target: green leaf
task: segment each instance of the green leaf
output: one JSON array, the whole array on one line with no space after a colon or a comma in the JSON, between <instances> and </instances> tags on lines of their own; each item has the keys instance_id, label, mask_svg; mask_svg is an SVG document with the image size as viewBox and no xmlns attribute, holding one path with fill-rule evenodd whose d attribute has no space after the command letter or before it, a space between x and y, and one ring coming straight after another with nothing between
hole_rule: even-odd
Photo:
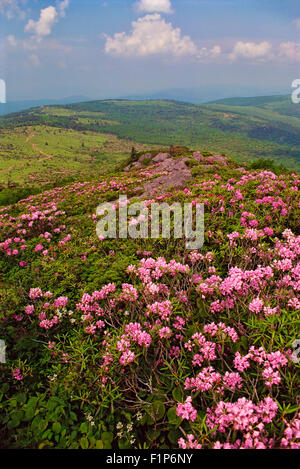
<instances>
[{"instance_id":1,"label":"green leaf","mask_svg":"<svg viewBox=\"0 0 300 469\"><path fill-rule=\"evenodd\" d=\"M172 394L174 400L178 402L182 402L183 400L183 395L180 389L180 388L177 387L173 389Z\"/></svg>"},{"instance_id":2,"label":"green leaf","mask_svg":"<svg viewBox=\"0 0 300 469\"><path fill-rule=\"evenodd\" d=\"M82 424L81 422L80 428L80 432L84 434L87 434L89 429L88 424L87 422L83 422Z\"/></svg>"},{"instance_id":3,"label":"green leaf","mask_svg":"<svg viewBox=\"0 0 300 469\"><path fill-rule=\"evenodd\" d=\"M101 439L105 442L107 441L108 443L112 443L114 436L112 432L103 432L101 436Z\"/></svg>"},{"instance_id":4,"label":"green leaf","mask_svg":"<svg viewBox=\"0 0 300 469\"><path fill-rule=\"evenodd\" d=\"M10 429L14 428L19 427L20 423L20 420L15 416L14 415L10 421L9 421L7 425L8 429Z\"/></svg>"},{"instance_id":5,"label":"green leaf","mask_svg":"<svg viewBox=\"0 0 300 469\"><path fill-rule=\"evenodd\" d=\"M149 415L147 415L146 423L149 425L153 425L155 422L155 420Z\"/></svg>"},{"instance_id":6,"label":"green leaf","mask_svg":"<svg viewBox=\"0 0 300 469\"><path fill-rule=\"evenodd\" d=\"M173 408L168 409L167 415L169 423L173 425L180 425L181 421L181 418L177 416L176 411L176 407L171 407Z\"/></svg>"},{"instance_id":7,"label":"green leaf","mask_svg":"<svg viewBox=\"0 0 300 469\"><path fill-rule=\"evenodd\" d=\"M102 440L97 440L95 445L95 449L104 449L104 444Z\"/></svg>"},{"instance_id":8,"label":"green leaf","mask_svg":"<svg viewBox=\"0 0 300 469\"><path fill-rule=\"evenodd\" d=\"M89 441L87 437L82 437L79 442L80 442L80 445L82 449L88 449L89 447Z\"/></svg>"},{"instance_id":9,"label":"green leaf","mask_svg":"<svg viewBox=\"0 0 300 469\"><path fill-rule=\"evenodd\" d=\"M15 396L17 401L19 403L25 404L24 403L26 402L27 398L26 394L24 393L19 393Z\"/></svg>"},{"instance_id":10,"label":"green leaf","mask_svg":"<svg viewBox=\"0 0 300 469\"><path fill-rule=\"evenodd\" d=\"M130 447L129 442L125 441L127 440L122 439L118 441L119 450L120 449L128 449Z\"/></svg>"},{"instance_id":11,"label":"green leaf","mask_svg":"<svg viewBox=\"0 0 300 469\"><path fill-rule=\"evenodd\" d=\"M35 413L35 409L32 407L30 407L25 410L25 415L23 419L25 421L29 421L33 419Z\"/></svg>"},{"instance_id":12,"label":"green leaf","mask_svg":"<svg viewBox=\"0 0 300 469\"><path fill-rule=\"evenodd\" d=\"M55 434L56 433L60 433L61 429L62 428L60 423L58 422L56 422L52 424L52 428Z\"/></svg>"},{"instance_id":13,"label":"green leaf","mask_svg":"<svg viewBox=\"0 0 300 469\"><path fill-rule=\"evenodd\" d=\"M42 438L43 440L47 440L51 439L51 438L53 434L53 432L49 429L48 429L43 433Z\"/></svg>"}]
</instances>

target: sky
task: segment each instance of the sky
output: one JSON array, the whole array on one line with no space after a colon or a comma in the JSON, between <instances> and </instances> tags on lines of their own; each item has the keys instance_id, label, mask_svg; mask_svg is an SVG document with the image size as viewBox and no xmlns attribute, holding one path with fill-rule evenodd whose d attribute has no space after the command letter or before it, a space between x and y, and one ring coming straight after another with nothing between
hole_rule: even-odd
<instances>
[{"instance_id":1,"label":"sky","mask_svg":"<svg viewBox=\"0 0 300 469\"><path fill-rule=\"evenodd\" d=\"M56 99L71 96L83 96L96 99L145 94L165 89L182 88L207 88L221 91L229 87L233 94L251 95L257 89L257 94L288 93L294 80L300 77L300 0L0 0L0 85L0 99L4 88L2 80L6 82L7 101L50 98Z\"/></svg>"}]
</instances>

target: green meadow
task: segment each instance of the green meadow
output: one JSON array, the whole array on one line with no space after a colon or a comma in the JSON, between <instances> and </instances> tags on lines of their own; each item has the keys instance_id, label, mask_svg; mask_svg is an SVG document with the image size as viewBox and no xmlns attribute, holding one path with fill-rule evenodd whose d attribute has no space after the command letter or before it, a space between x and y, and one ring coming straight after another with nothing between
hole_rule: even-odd
<instances>
[{"instance_id":1,"label":"green meadow","mask_svg":"<svg viewBox=\"0 0 300 469\"><path fill-rule=\"evenodd\" d=\"M0 183L5 184L9 181L15 183L45 184L53 181L53 174L59 182L66 178L73 179L93 177L108 171L127 158L133 145L139 150L151 147L168 147L172 145L184 145L196 150L225 154L244 164L257 159L269 159L292 170L298 170L300 166L300 119L299 106L292 104L289 96L242 98L229 99L201 105L165 100L134 101L118 100L94 101L61 106L44 106L5 116L0 121L1 134L0 159L1 168ZM32 132L35 136L27 142L28 137ZM38 146L39 153L33 145ZM46 155L52 155L48 160Z\"/></svg>"},{"instance_id":2,"label":"green meadow","mask_svg":"<svg viewBox=\"0 0 300 469\"><path fill-rule=\"evenodd\" d=\"M138 150L143 150L143 145L136 145L132 142L123 140L114 135L88 131L79 131L69 128L60 128L44 125L37 125L33 126L21 126L14 129L2 129L0 136L0 186L13 185L24 186L29 185L34 187L61 182L65 180L85 180L108 172L127 158L134 144Z\"/></svg>"}]
</instances>

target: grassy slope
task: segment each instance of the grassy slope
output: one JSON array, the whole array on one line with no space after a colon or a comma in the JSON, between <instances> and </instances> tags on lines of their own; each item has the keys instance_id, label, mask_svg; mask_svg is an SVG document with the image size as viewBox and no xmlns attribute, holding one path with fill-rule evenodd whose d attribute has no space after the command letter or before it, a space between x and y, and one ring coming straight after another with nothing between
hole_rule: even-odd
<instances>
[{"instance_id":1,"label":"grassy slope","mask_svg":"<svg viewBox=\"0 0 300 469\"><path fill-rule=\"evenodd\" d=\"M223 152L241 161L257 158L271 158L293 169L300 168L300 120L297 106L289 102L289 98L282 97L225 100L215 103L203 105L197 105L172 101L134 101L118 100L98 101L61 106L38 108L9 116L3 120L6 126L25 125L47 125L73 129L79 131L87 130L99 133L111 133L122 139L130 139L138 143L158 145L183 144L194 148L216 152Z\"/></svg>"},{"instance_id":2,"label":"grassy slope","mask_svg":"<svg viewBox=\"0 0 300 469\"><path fill-rule=\"evenodd\" d=\"M201 368L193 364L193 355L184 346L195 333L203 333L203 325L221 321L238 332L239 340L234 343L227 338L207 338L220 345L217 360L205 361L204 367L211 365L223 376L227 370L237 371L233 366L235 353L247 354L251 346L262 347L269 353L278 352L286 353L299 334L299 312L287 304L289 298L295 296L292 285L282 279L297 273L280 266L276 268L278 239L284 242L281 234L286 228L296 232L298 224L299 191L295 191L296 179L290 175L277 177L268 172L252 173L247 182L240 183L244 176L231 161L228 167L209 167L209 172L195 177L188 183L189 191L175 191L165 200L169 203L196 200L205 203L205 244L200 253L210 257L195 264L191 263L183 239L110 239L100 242L97 238L93 216L99 203L117 199L119 194L133 195L136 187L149 178L149 169L136 174L119 174L112 182L75 184L51 190L0 210L1 242L12 238L12 248L20 245L14 238L20 235L19 224L26 215L22 227L26 229L26 249L11 257L2 249L0 259L0 336L7 343L7 363L0 366L0 448L102 448L127 449L131 448L178 449L178 439L186 434L193 434L205 448L211 448L217 440L234 442L241 435L231 428L216 435L204 425L207 407L215 407L219 401L234 402L243 397L256 403L270 396L281 406L271 424L266 426L266 435L275 440L274 447L279 448L287 425L297 414L298 366L291 362L279 369L281 382L268 389L262 378L263 366L253 363L243 374L243 387L234 391L226 389L222 395L210 390L195 393L185 389L185 379L197 376ZM106 372L102 366L105 352L102 329L94 335L87 333L83 312L76 306L85 293L92 294L111 282L116 284L117 298L124 282L133 284L137 289L139 301L123 301L111 312L103 301L105 328L111 335L113 361ZM235 306L216 313L210 311L210 304L225 297L216 289L204 297L191 280L192 274L200 274L206 282L214 272L223 279L228 278L228 270L234 266L251 272L251 287L245 292L233 292ZM155 259L161 257L190 265L191 271L186 275L153 277L154 285L162 282L170 289L160 295L145 295L145 287L135 275L129 277L126 269L129 264L138 265L146 250ZM147 349L134 344L135 362L121 368L116 343L126 324L141 322L143 330L151 332L151 347ZM62 309L62 319L58 325L47 330L40 327L38 316L46 300L33 300L28 297L29 289L38 287L53 294L53 298L68 297L67 311ZM160 339L157 326L150 331L146 323L158 319L156 314L146 317L147 304L171 299L174 311L171 320L162 323L172 328L172 339ZM275 232L258 240L243 237L246 228L241 223L245 212L258 221L258 230L271 226ZM191 394L198 413L196 423L176 418L176 407ZM259 295L267 305L280 306L280 313L270 316L250 312L249 303ZM259 278L260 266L271 268L273 264L274 275L267 280ZM175 338L178 331L174 326L175 317L185 320L181 339ZM50 225L42 217L29 225L37 210L52 216ZM279 205L261 204L256 200L270 194ZM243 235L232 246L227 235L239 231ZM33 315L24 314L24 307L33 303L36 309ZM180 354L176 359L170 354L171 347L180 345ZM20 369L24 379L17 381L12 373ZM46 231L52 234L50 242L40 236ZM44 253L35 249L41 243L48 250ZM119 436L119 422L123 422L125 431ZM183 292L189 302L180 302ZM55 344L53 350L47 347L49 341ZM90 414L95 425L87 423ZM282 207L294 208L283 213ZM296 251L298 240L291 243ZM62 232L54 231L63 225ZM234 197L239 193L243 201ZM224 211L219 210L221 200ZM219 179L213 176L217 171Z\"/></svg>"},{"instance_id":3,"label":"grassy slope","mask_svg":"<svg viewBox=\"0 0 300 469\"><path fill-rule=\"evenodd\" d=\"M57 183L67 180L89 179L110 171L127 157L134 142L123 140L114 135L88 131L80 131L69 128L58 128L46 125L23 126L10 129L1 130L0 149L0 184L5 185L10 182L21 186L28 184L35 187L43 185ZM85 124L88 118L78 119ZM137 145L138 150L144 149L143 145Z\"/></svg>"},{"instance_id":4,"label":"grassy slope","mask_svg":"<svg viewBox=\"0 0 300 469\"><path fill-rule=\"evenodd\" d=\"M300 106L295 105L292 101L290 95L286 96L267 96L261 97L239 98L233 98L218 100L207 104L215 104L231 106L244 106L248 107L249 106L264 109L278 113L281 115L285 115L289 116L300 117Z\"/></svg>"}]
</instances>

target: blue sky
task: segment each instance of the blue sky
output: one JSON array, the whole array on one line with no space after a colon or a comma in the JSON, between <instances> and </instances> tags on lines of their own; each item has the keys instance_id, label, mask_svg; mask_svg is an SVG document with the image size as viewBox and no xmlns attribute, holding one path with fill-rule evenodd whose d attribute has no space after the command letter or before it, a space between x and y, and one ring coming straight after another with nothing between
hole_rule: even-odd
<instances>
[{"instance_id":1,"label":"blue sky","mask_svg":"<svg viewBox=\"0 0 300 469\"><path fill-rule=\"evenodd\" d=\"M254 88L259 93L288 92L293 80L300 77L300 0L0 0L0 77L6 81L8 100L58 98L75 95L82 95L92 98L124 96L171 88L209 87L221 90L229 87L253 94Z\"/></svg>"}]
</instances>

